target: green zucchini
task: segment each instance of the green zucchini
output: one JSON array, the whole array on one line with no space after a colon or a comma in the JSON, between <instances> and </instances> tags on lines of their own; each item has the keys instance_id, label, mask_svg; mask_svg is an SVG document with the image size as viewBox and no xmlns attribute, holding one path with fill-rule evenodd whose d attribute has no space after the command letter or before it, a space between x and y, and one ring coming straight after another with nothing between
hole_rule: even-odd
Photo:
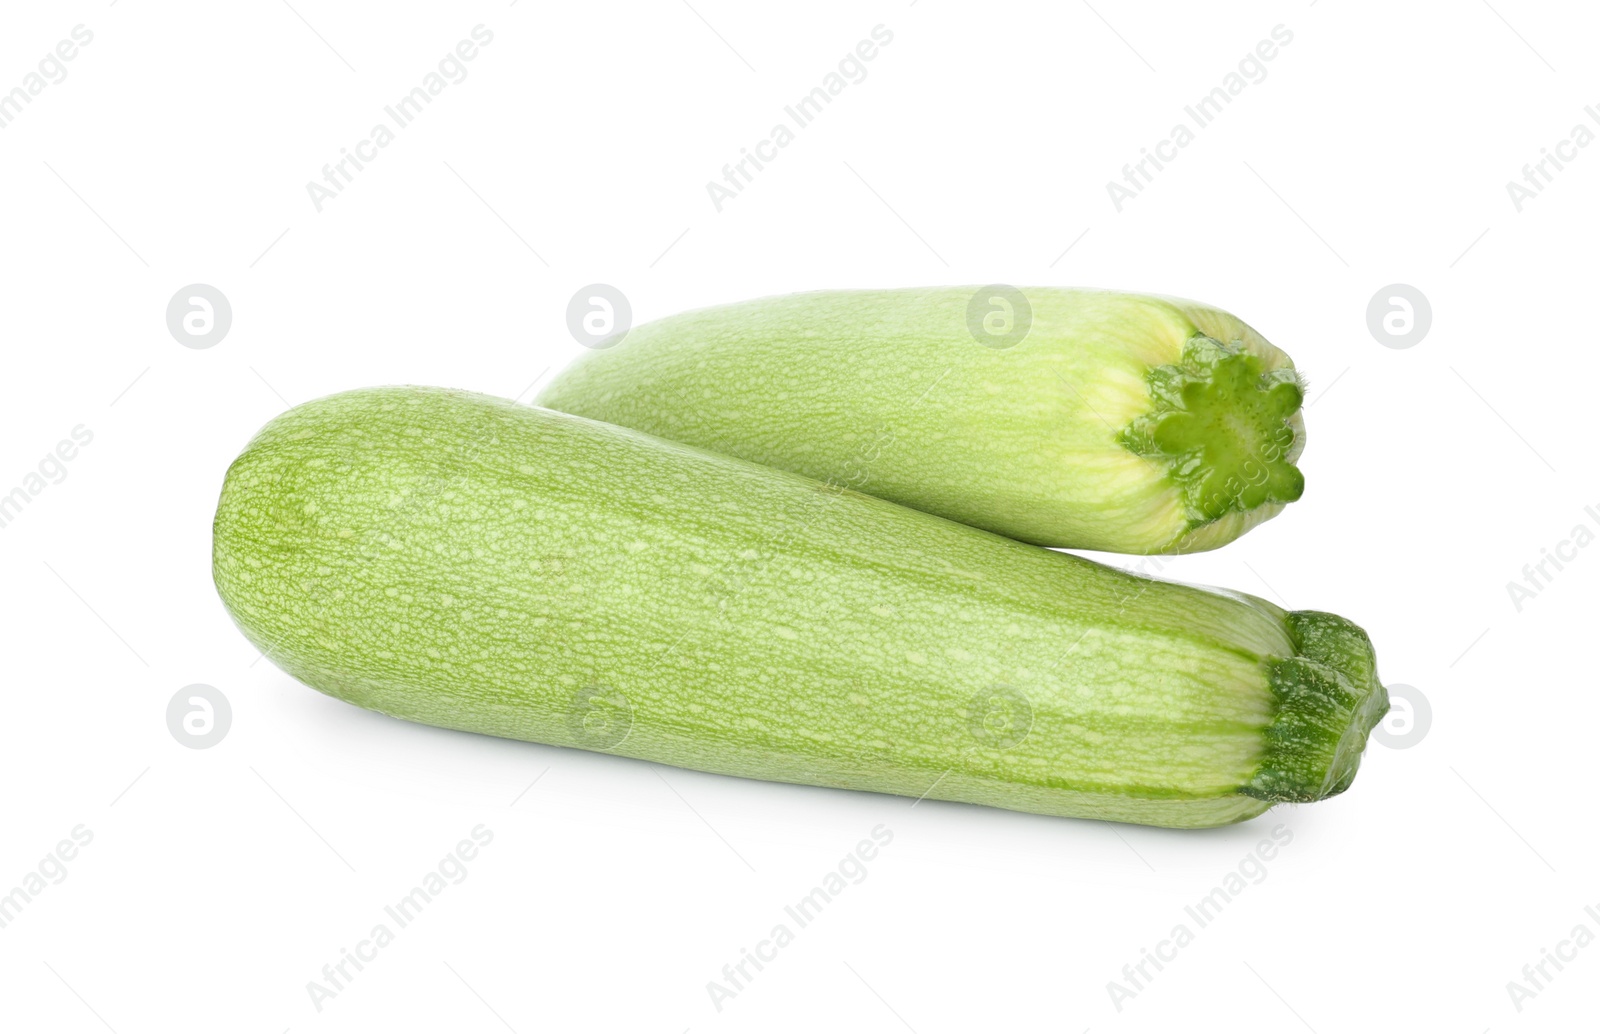
<instances>
[{"instance_id":1,"label":"green zucchini","mask_svg":"<svg viewBox=\"0 0 1600 1034\"><path fill-rule=\"evenodd\" d=\"M1222 546L1300 497L1305 482L1295 464L1304 443L1301 384L1289 358L1235 316L1198 303L1111 291L995 287L822 292L758 300L677 315L635 328L619 340L582 356L543 391L536 404L621 425L822 480L843 479L873 495L1034 544L1133 553L1189 553Z\"/></svg>"},{"instance_id":2,"label":"green zucchini","mask_svg":"<svg viewBox=\"0 0 1600 1034\"><path fill-rule=\"evenodd\" d=\"M363 707L429 725L612 753L716 773L978 803L1031 812L1186 827L1212 826L1255 816L1277 801L1312 801L1343 791L1354 776L1367 734L1388 706L1364 632L1335 615L1284 611L1258 599L1148 579L991 534L845 489L580 417L447 389L407 387L357 390L302 405L271 421L229 467L214 522L214 578L222 600L247 637L285 671L318 690Z\"/></svg>"}]
</instances>

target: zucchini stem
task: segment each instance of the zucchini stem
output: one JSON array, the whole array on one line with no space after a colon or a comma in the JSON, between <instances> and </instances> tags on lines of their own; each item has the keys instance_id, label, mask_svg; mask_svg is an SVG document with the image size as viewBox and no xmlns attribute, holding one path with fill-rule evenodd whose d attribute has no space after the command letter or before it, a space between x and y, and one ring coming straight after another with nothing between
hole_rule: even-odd
<instances>
[{"instance_id":1,"label":"zucchini stem","mask_svg":"<svg viewBox=\"0 0 1600 1034\"><path fill-rule=\"evenodd\" d=\"M1265 734L1266 752L1252 779L1239 792L1269 802L1312 802L1342 793L1352 783L1369 733L1388 710L1389 698L1377 675L1373 648L1366 632L1348 620L1325 612L1299 611L1285 615L1295 647L1295 655L1269 661L1269 684L1276 703L1275 714Z\"/></svg>"},{"instance_id":2,"label":"zucchini stem","mask_svg":"<svg viewBox=\"0 0 1600 1034\"><path fill-rule=\"evenodd\" d=\"M1305 394L1293 367L1267 369L1263 359L1238 343L1228 344L1198 333L1185 344L1180 362L1152 368L1147 378L1153 408L1131 421L1118 437L1121 444L1135 454L1166 467L1168 478L1179 488L1192 530L1211 524L1232 512L1247 513L1263 506L1279 508L1300 498L1305 480L1294 463L1303 446L1303 424L1298 415Z\"/></svg>"}]
</instances>

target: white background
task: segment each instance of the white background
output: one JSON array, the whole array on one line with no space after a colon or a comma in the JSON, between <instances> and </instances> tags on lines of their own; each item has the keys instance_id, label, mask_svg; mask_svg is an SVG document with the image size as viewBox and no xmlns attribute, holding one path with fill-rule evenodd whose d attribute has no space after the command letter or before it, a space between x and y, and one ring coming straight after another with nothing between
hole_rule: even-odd
<instances>
[{"instance_id":1,"label":"white background","mask_svg":"<svg viewBox=\"0 0 1600 1034\"><path fill-rule=\"evenodd\" d=\"M0 933L0 1026L21 1031L771 1031L1572 1030L1595 1013L1600 947L1587 947L1518 1011L1506 986L1581 923L1600 935L1593 801L1595 595L1600 549L1585 549L1518 611L1506 586L1594 516L1594 232L1600 147L1588 147L1518 212L1505 185L1590 119L1595 18L1572 4L1343 3L905 3L365 4L253 2L8 5L0 31L0 89L10 90L81 23L94 40L0 132L1 494L17 486L80 423L94 438L0 535L5 656L0 891L24 879L79 824L94 838ZM1164 831L709 776L610 757L426 729L365 713L301 686L262 660L232 625L210 585L210 520L225 467L258 427L291 404L356 386L412 381L516 396L579 353L563 316L572 293L592 281L617 285L640 321L707 304L820 287L1003 283L1107 286L1191 296L1235 311L1292 354L1311 380L1305 499L1240 542L1161 571L1351 617L1372 633L1383 677L1431 703L1432 725L1405 750L1374 744L1347 795L1213 832ZM495 837L454 884L318 1012L307 986L480 822ZM706 989L880 822L895 836L854 884L719 1012ZM880 23L894 42L720 214L705 190ZM305 190L480 23L495 34L467 70L319 213ZM1119 214L1105 189L1280 24L1293 42ZM1252 884L1119 1011L1107 989L1281 823L1294 837ZM163 318L170 297L193 282L215 285L234 308L230 332L208 350L180 345ZM232 728L218 746L191 750L167 731L167 701L192 682L216 686L232 704ZM1368 300L1391 283L1413 284L1432 303L1432 328L1414 348L1386 348L1367 329Z\"/></svg>"}]
</instances>

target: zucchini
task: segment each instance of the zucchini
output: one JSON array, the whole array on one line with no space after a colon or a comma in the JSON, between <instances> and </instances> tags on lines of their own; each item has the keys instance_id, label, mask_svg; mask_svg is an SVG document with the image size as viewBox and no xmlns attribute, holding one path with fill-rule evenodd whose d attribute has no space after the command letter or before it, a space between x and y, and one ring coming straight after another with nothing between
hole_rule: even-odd
<instances>
[{"instance_id":1,"label":"zucchini","mask_svg":"<svg viewBox=\"0 0 1600 1034\"><path fill-rule=\"evenodd\" d=\"M1340 617L1283 610L1255 598L1156 581L990 534L848 490L576 416L442 388L394 387L353 391L297 406L265 426L228 469L214 521L214 582L244 634L288 674L335 698L411 721L741 776L985 804L1031 812L1193 828L1248 819L1280 801L1311 801L1344 791L1354 776L1367 734L1388 706L1365 633Z\"/></svg>"},{"instance_id":2,"label":"zucchini","mask_svg":"<svg viewBox=\"0 0 1600 1034\"><path fill-rule=\"evenodd\" d=\"M852 486L912 507L1038 545L1137 553L1192 553L1226 544L1300 497L1305 483L1295 463L1303 447L1302 386L1289 358L1243 322L1221 310L1186 301L1104 291L995 287L820 292L746 302L681 314L635 328L613 343L585 354L547 386L535 403L822 479L852 477Z\"/></svg>"}]
</instances>

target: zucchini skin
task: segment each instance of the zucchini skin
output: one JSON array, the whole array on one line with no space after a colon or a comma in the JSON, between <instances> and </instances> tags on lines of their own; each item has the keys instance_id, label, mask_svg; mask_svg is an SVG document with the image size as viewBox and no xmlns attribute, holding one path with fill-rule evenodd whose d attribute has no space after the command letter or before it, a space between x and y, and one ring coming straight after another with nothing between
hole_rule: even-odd
<instances>
[{"instance_id":1,"label":"zucchini skin","mask_svg":"<svg viewBox=\"0 0 1600 1034\"><path fill-rule=\"evenodd\" d=\"M1224 545L1300 497L1304 482L1294 463L1303 447L1302 388L1289 357L1236 317L1207 305L1155 296L1068 288L1028 288L1011 296L1027 335L1002 347L984 347L980 320L991 293L970 286L872 291L827 291L755 300L679 314L632 329L617 343L582 355L546 387L535 403L822 479L856 471L862 491L1033 544L1140 554L1194 552Z\"/></svg>"},{"instance_id":2,"label":"zucchini skin","mask_svg":"<svg viewBox=\"0 0 1600 1034\"><path fill-rule=\"evenodd\" d=\"M430 725L612 753L717 773L992 805L1022 811L1191 828L1249 819L1279 800L1314 800L1347 787L1382 698L1365 636L1342 618L1281 610L1259 599L1155 581L1035 547L843 489L584 418L447 389L405 387L356 390L298 406L266 425L228 469L215 518L213 568L218 593L245 635L291 676L363 708Z\"/></svg>"}]
</instances>

